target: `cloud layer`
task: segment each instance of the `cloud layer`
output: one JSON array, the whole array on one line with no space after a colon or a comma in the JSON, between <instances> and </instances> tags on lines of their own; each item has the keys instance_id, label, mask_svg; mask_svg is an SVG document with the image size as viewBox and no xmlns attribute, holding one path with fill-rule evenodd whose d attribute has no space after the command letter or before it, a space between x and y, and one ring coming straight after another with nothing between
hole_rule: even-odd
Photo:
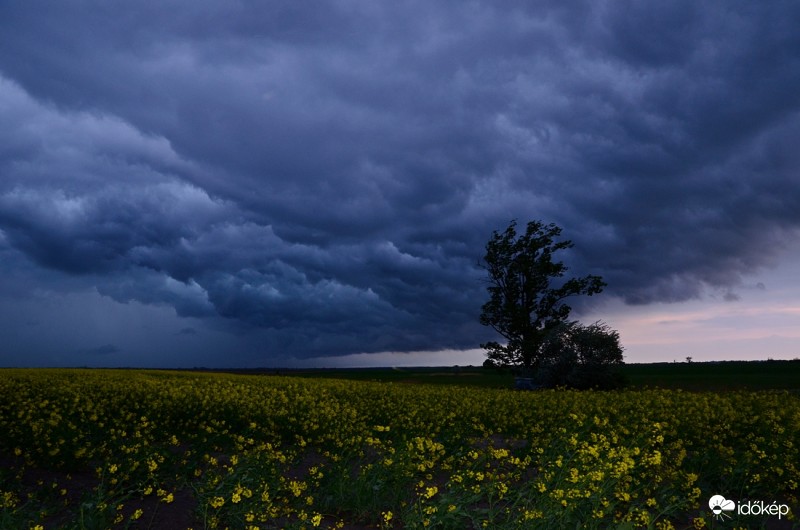
<instances>
[{"instance_id":1,"label":"cloud layer","mask_svg":"<svg viewBox=\"0 0 800 530\"><path fill-rule=\"evenodd\" d=\"M800 8L790 1L747 7L721 2L653 4L620 2L509 4L445 2L366 5L348 2L227 4L173 1L120 6L65 3L38 10L20 3L0 7L0 261L8 279L0 289L5 296L37 288L69 292L90 289L119 302L174 308L177 315L263 338L263 353L309 357L352 353L473 347L490 336L476 321L485 294L477 262L492 230L504 228L511 219L557 222L577 245L567 258L575 274L598 273L608 281L607 293L636 304L693 299L709 288L733 293L743 275L773 264L796 241L800 218L800 32ZM75 348L109 357L121 351L114 342ZM175 328L184 336L202 333L195 322Z\"/></svg>"}]
</instances>

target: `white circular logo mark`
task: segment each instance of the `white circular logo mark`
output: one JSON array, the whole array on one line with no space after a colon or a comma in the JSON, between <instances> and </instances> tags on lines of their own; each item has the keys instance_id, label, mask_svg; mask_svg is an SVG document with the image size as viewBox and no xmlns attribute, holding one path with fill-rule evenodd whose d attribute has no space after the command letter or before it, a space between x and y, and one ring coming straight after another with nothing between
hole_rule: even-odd
<instances>
[{"instance_id":1,"label":"white circular logo mark","mask_svg":"<svg viewBox=\"0 0 800 530\"><path fill-rule=\"evenodd\" d=\"M734 501L725 499L722 495L714 495L709 500L708 504L713 513L715 518L720 519L724 517L731 518L731 516L723 512L729 512L735 510L736 505Z\"/></svg>"}]
</instances>

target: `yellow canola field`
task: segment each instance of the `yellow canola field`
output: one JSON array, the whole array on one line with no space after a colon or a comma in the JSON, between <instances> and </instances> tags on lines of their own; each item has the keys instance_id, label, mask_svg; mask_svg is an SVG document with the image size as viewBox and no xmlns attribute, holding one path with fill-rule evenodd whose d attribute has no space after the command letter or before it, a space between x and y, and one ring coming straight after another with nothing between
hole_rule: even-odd
<instances>
[{"instance_id":1,"label":"yellow canola field","mask_svg":"<svg viewBox=\"0 0 800 530\"><path fill-rule=\"evenodd\" d=\"M800 396L785 392L689 392L656 389L609 392L542 391L538 392L275 377L130 370L30 370L0 369L0 528L194 528L268 529L273 528L658 528L704 528L719 524L707 501L714 495L784 504L797 510L800 454ZM733 513L727 516L725 528L769 526L777 516Z\"/></svg>"}]
</instances>

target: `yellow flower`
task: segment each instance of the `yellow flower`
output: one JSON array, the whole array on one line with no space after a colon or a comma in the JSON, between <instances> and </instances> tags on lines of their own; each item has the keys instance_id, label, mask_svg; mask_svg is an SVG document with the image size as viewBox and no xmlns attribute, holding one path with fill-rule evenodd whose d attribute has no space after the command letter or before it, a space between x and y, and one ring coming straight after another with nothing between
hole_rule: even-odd
<instances>
[{"instance_id":1,"label":"yellow flower","mask_svg":"<svg viewBox=\"0 0 800 530\"><path fill-rule=\"evenodd\" d=\"M289 487L292 493L295 497L299 497L306 488L307 487L305 483L293 480L289 482Z\"/></svg>"},{"instance_id":2,"label":"yellow flower","mask_svg":"<svg viewBox=\"0 0 800 530\"><path fill-rule=\"evenodd\" d=\"M497 489L501 497L505 495L508 491L508 486L503 482L499 482L497 485Z\"/></svg>"},{"instance_id":3,"label":"yellow flower","mask_svg":"<svg viewBox=\"0 0 800 530\"><path fill-rule=\"evenodd\" d=\"M223 497L217 496L216 496L209 501L211 506L214 508L219 508L225 504L225 500Z\"/></svg>"},{"instance_id":4,"label":"yellow flower","mask_svg":"<svg viewBox=\"0 0 800 530\"><path fill-rule=\"evenodd\" d=\"M544 517L543 513L541 511L537 510L525 510L523 514L523 519L525 520L540 519Z\"/></svg>"}]
</instances>

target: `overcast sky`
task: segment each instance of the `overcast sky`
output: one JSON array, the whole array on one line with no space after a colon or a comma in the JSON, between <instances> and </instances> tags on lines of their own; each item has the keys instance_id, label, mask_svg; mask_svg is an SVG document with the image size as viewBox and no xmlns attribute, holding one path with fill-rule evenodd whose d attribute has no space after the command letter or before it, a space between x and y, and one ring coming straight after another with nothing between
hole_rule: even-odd
<instances>
[{"instance_id":1,"label":"overcast sky","mask_svg":"<svg viewBox=\"0 0 800 530\"><path fill-rule=\"evenodd\" d=\"M563 257L574 275L600 274L609 286L589 304L576 303L575 318L606 321L620 331L629 361L800 357L800 32L800 4L793 1L575 2L330 2L76 1L0 4L0 365L181 366L234 366L380 364L465 364L481 362L477 344L495 337L477 321L486 293L478 263L492 230L503 230L513 218L557 223L576 247Z\"/></svg>"}]
</instances>

